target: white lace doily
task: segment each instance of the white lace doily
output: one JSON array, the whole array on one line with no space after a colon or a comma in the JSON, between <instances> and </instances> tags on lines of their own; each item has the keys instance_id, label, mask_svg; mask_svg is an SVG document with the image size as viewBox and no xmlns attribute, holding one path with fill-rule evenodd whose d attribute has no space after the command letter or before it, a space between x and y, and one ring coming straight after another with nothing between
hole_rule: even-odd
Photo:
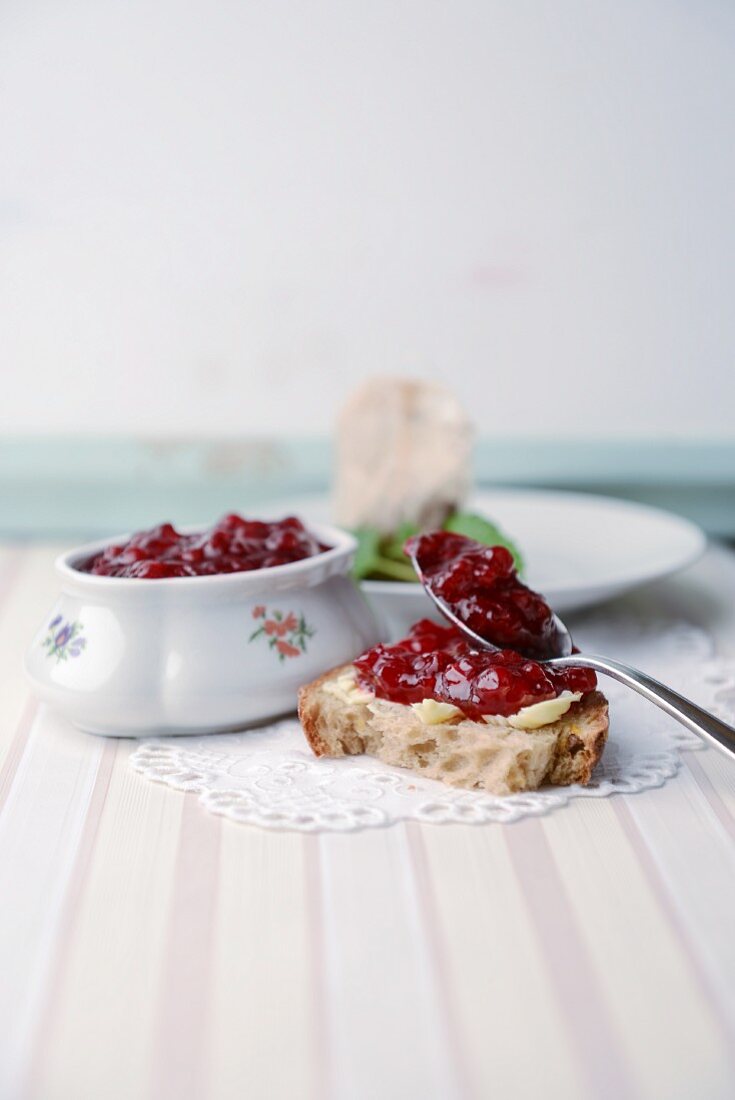
<instances>
[{"instance_id":1,"label":"white lace doily","mask_svg":"<svg viewBox=\"0 0 735 1100\"><path fill-rule=\"evenodd\" d=\"M132 765L146 777L179 790L196 792L205 809L241 822L268 828L307 831L345 831L389 825L403 819L437 823L511 822L525 816L542 814L577 797L604 797L617 792L628 794L660 786L678 771L680 750L702 748L702 742L654 706L609 679L600 676L602 689L610 700L610 731L607 747L590 786L545 788L540 791L502 797L451 788L364 756L317 760L309 750L298 722L294 718L251 731L201 737L175 737L144 741L131 758ZM576 626L575 639L588 652L598 652L639 666L730 721L735 671L712 657L712 643L705 633L683 622L634 620L628 610L624 615L589 616Z\"/></svg>"}]
</instances>

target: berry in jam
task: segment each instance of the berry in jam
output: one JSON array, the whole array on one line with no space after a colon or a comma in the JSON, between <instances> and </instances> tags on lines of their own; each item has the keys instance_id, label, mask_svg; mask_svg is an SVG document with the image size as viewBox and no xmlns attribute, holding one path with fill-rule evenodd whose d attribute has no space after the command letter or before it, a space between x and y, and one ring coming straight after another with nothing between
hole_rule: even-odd
<instances>
[{"instance_id":1,"label":"berry in jam","mask_svg":"<svg viewBox=\"0 0 735 1100\"><path fill-rule=\"evenodd\" d=\"M415 556L423 583L447 604L458 618L477 634L500 649L511 648L542 657L553 651L553 643L557 632L553 612L544 599L519 581L510 552L503 546L490 547L460 535L443 531L437 531L408 539L406 551Z\"/></svg>"},{"instance_id":2,"label":"berry in jam","mask_svg":"<svg viewBox=\"0 0 735 1100\"><path fill-rule=\"evenodd\" d=\"M429 698L455 705L470 719L479 720L483 714L509 716L532 704L557 697L563 691L587 693L596 687L596 676L592 670L580 668L550 669L507 648L495 651L475 649L460 631L452 626L444 627L423 619L414 625L405 639L393 645L377 645L355 660L360 685L380 698L407 705Z\"/></svg>"},{"instance_id":3,"label":"berry in jam","mask_svg":"<svg viewBox=\"0 0 735 1100\"><path fill-rule=\"evenodd\" d=\"M150 579L202 576L249 571L295 562L315 555L326 549L294 516L275 522L248 520L236 514L224 516L212 529L192 534L181 534L169 522L135 534L124 544L107 546L103 551L81 566L82 571L103 576Z\"/></svg>"}]
</instances>

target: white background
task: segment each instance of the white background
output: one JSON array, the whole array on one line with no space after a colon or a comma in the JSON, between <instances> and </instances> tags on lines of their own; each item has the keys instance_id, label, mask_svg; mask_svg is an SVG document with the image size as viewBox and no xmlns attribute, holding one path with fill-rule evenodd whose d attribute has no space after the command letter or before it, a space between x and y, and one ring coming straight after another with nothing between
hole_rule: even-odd
<instances>
[{"instance_id":1,"label":"white background","mask_svg":"<svg viewBox=\"0 0 735 1100\"><path fill-rule=\"evenodd\" d=\"M2 6L0 148L0 432L93 431L182 433L327 431L340 401L359 378L378 371L422 374L455 384L485 433L731 436L735 401L734 202L735 10L726 0L314 0L141 0L62 3L6 0Z\"/></svg>"}]
</instances>

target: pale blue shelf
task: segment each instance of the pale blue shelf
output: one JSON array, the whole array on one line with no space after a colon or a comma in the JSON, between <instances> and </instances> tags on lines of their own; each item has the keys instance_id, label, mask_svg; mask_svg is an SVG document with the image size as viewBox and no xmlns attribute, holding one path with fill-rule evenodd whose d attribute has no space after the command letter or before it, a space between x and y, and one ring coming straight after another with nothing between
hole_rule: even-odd
<instances>
[{"instance_id":1,"label":"pale blue shelf","mask_svg":"<svg viewBox=\"0 0 735 1100\"><path fill-rule=\"evenodd\" d=\"M151 442L129 439L59 438L17 438L0 441L0 533L5 537L30 537L102 535L169 519L181 524L211 521L226 510L253 508L270 498L324 491L330 484L332 464L331 445L324 439ZM645 441L570 441L516 439L478 442L474 457L478 485L554 487L619 496L668 508L700 523L712 536L735 537L735 441L677 442Z\"/></svg>"}]
</instances>

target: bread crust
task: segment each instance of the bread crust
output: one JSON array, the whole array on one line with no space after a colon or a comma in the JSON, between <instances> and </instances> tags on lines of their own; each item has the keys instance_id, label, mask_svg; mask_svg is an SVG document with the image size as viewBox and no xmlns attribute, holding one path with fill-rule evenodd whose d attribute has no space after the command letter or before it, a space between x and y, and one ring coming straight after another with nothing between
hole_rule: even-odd
<instances>
[{"instance_id":1,"label":"bread crust","mask_svg":"<svg viewBox=\"0 0 735 1100\"><path fill-rule=\"evenodd\" d=\"M329 680L334 679L351 669L353 665L347 664L333 668L308 684L301 687L298 693L298 715L307 740L314 753L317 757L330 754L328 745L321 733L322 717L317 700L317 695L322 686Z\"/></svg>"},{"instance_id":2,"label":"bread crust","mask_svg":"<svg viewBox=\"0 0 735 1100\"><path fill-rule=\"evenodd\" d=\"M556 725L566 727L557 744L557 751L554 769L550 772L548 782L560 785L567 785L571 782L586 786L590 783L594 769L603 755L609 728L608 702L604 695L596 690L586 695L578 702L574 703L570 709ZM579 764L574 770L573 778L565 782L563 778L564 762L567 757L574 758L579 755ZM578 732L567 728L573 725L579 726L582 734L580 738ZM579 739L583 742L580 749L573 739Z\"/></svg>"},{"instance_id":3,"label":"bread crust","mask_svg":"<svg viewBox=\"0 0 735 1100\"><path fill-rule=\"evenodd\" d=\"M573 705L561 719L536 731L521 731L528 744L533 744L534 736L554 737L554 744L541 776L528 770L510 768L507 777L500 782L478 775L445 778L442 774L433 776L456 785L472 788L481 787L493 794L535 789L541 785L588 785L604 750L609 726L607 700L601 692L593 690ZM354 666L348 664L334 668L300 689L298 711L307 741L316 756L339 756L365 751L365 741L358 726L366 722L372 730L380 730L380 720L371 716L365 703L352 707L341 705L323 690L326 684L351 671ZM490 741L493 728L466 721L460 725L475 729L475 741ZM396 763L396 759L388 759L382 751L374 751L376 755L390 763ZM411 716L410 708L406 707L406 724ZM417 771L419 766L400 764ZM519 759L523 757L522 749L517 749Z\"/></svg>"}]
</instances>

